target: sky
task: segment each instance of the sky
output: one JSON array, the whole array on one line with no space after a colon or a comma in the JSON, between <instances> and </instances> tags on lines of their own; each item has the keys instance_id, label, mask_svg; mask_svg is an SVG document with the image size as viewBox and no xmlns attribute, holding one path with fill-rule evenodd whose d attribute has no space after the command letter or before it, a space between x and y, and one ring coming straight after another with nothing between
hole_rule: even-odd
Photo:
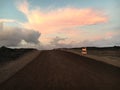
<instances>
[{"instance_id":1,"label":"sky","mask_svg":"<svg viewBox=\"0 0 120 90\"><path fill-rule=\"evenodd\" d=\"M29 48L27 47L34 48L43 49L64 48L78 47L89 46L101 47L114 46L120 46L120 17L119 19L120 13L120 9L119 11L120 5L120 0L0 0L0 46L16 47L25 48Z\"/></svg>"}]
</instances>

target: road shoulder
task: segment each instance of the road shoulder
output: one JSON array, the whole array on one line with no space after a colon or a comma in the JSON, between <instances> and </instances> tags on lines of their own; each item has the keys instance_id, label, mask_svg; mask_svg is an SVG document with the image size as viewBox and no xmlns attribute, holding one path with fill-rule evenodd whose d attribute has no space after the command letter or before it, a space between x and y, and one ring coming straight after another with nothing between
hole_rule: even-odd
<instances>
[{"instance_id":1,"label":"road shoulder","mask_svg":"<svg viewBox=\"0 0 120 90\"><path fill-rule=\"evenodd\" d=\"M33 60L40 54L40 51L34 50L34 51L27 53L23 56L19 58L16 60L10 62L6 64L1 66L0 69L0 83L4 82L5 81L12 76L18 71L20 70Z\"/></svg>"},{"instance_id":2,"label":"road shoulder","mask_svg":"<svg viewBox=\"0 0 120 90\"><path fill-rule=\"evenodd\" d=\"M119 58L115 58L111 59L107 57L100 57L96 55L91 55L87 54L89 55L83 55L81 56L87 57L93 59L97 61L100 61L105 63L110 64L117 67L120 67L120 60L117 59ZM81 53L77 51L73 50L63 50L69 52L76 54L81 55ZM114 60L113 61L113 59L114 59Z\"/></svg>"}]
</instances>

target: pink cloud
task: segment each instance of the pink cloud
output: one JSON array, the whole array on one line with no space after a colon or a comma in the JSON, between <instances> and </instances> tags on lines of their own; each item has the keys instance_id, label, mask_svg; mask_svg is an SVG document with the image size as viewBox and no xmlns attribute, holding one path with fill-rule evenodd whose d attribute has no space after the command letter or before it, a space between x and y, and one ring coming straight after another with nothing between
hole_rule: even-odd
<instances>
[{"instance_id":1,"label":"pink cloud","mask_svg":"<svg viewBox=\"0 0 120 90\"><path fill-rule=\"evenodd\" d=\"M27 27L30 27L38 29L36 30L45 29L46 31L50 31L47 29L59 29L68 27L72 27L79 26L95 24L99 23L103 23L107 21L107 17L101 12L95 11L97 10L89 9L90 8L86 9L70 8L64 8L56 10L50 11L46 13L42 11L39 9L35 9L31 10L30 11L28 2L24 1L26 2L19 4L18 8L21 12L25 14L28 20L29 21L23 24Z\"/></svg>"},{"instance_id":2,"label":"pink cloud","mask_svg":"<svg viewBox=\"0 0 120 90\"><path fill-rule=\"evenodd\" d=\"M28 12L29 8L29 5L27 1L25 0L23 0L25 1L20 4L18 4L18 9L25 14L28 14L29 10Z\"/></svg>"},{"instance_id":3,"label":"pink cloud","mask_svg":"<svg viewBox=\"0 0 120 90\"><path fill-rule=\"evenodd\" d=\"M78 26L82 26L91 25L95 24L104 23L108 21L108 19L104 14L104 13L93 9L87 8L88 9L71 8L63 8L59 9L46 12L43 11L38 8L33 9L29 9L29 4L26 0L25 2L19 4L18 7L19 11L20 11L25 14L25 17L26 15L28 21L22 24L25 28L32 29L39 31L42 35L41 38L42 38L47 42L48 39L45 38L44 36L51 34L60 33L58 32L62 32L64 33L65 31L66 36L71 37L73 37L73 39L78 38L79 33L73 30L67 30L66 32L66 29L70 28L74 28ZM69 34L67 33L68 31L69 33Z\"/></svg>"},{"instance_id":4,"label":"pink cloud","mask_svg":"<svg viewBox=\"0 0 120 90\"><path fill-rule=\"evenodd\" d=\"M114 32L107 32L106 34L106 38L111 38L115 35L117 34Z\"/></svg>"},{"instance_id":5,"label":"pink cloud","mask_svg":"<svg viewBox=\"0 0 120 90\"><path fill-rule=\"evenodd\" d=\"M99 35L96 34L94 37L93 35L93 41L97 41L105 39L106 40L108 40L112 38L117 35L117 33L112 31L107 31L101 34L97 34Z\"/></svg>"},{"instance_id":6,"label":"pink cloud","mask_svg":"<svg viewBox=\"0 0 120 90\"><path fill-rule=\"evenodd\" d=\"M89 25L94 24L103 23L107 21L107 18L103 15L101 13L101 15L94 11L95 10L90 9L86 9L82 10L70 8L67 8L63 9L50 12L47 13L47 14L40 11L38 11L34 10L29 12L29 14L26 14L28 21L29 22L25 23L25 26L29 27L30 26L35 27L37 29L46 29L44 30L53 29L51 30L56 29L67 28L79 26Z\"/></svg>"}]
</instances>

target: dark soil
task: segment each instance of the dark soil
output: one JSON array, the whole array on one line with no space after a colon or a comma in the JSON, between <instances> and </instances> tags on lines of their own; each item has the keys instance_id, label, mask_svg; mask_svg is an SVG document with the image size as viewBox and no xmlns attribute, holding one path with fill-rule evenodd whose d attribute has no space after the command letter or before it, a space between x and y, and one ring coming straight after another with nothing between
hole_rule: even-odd
<instances>
[{"instance_id":1,"label":"dark soil","mask_svg":"<svg viewBox=\"0 0 120 90\"><path fill-rule=\"evenodd\" d=\"M115 67L111 65L110 65L100 62L81 56L75 54L62 51L58 50L52 50L50 51L45 51L41 52L39 56L34 60L26 66L21 70L16 73L16 74L0 85L0 90L120 90L120 68Z\"/></svg>"},{"instance_id":2,"label":"dark soil","mask_svg":"<svg viewBox=\"0 0 120 90\"><path fill-rule=\"evenodd\" d=\"M3 46L3 47L0 48L0 63L6 62L9 61L14 60L20 57L26 53L32 51L34 49L11 49Z\"/></svg>"}]
</instances>

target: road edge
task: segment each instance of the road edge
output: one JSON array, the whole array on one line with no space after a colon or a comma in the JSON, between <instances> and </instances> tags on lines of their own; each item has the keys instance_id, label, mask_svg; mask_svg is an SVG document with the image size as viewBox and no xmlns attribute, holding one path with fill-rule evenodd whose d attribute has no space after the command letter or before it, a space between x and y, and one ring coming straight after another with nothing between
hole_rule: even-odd
<instances>
[{"instance_id":1,"label":"road edge","mask_svg":"<svg viewBox=\"0 0 120 90\"><path fill-rule=\"evenodd\" d=\"M70 52L78 55L92 59L96 60L97 61L102 62L107 64L112 65L116 67L120 68L120 65L115 63L112 63L106 60L107 61L103 61L101 60L106 58L101 57L100 56L98 60L97 56L92 55L94 56L86 55L80 55L82 54L76 51L70 50L61 50L63 51Z\"/></svg>"},{"instance_id":2,"label":"road edge","mask_svg":"<svg viewBox=\"0 0 120 90\"><path fill-rule=\"evenodd\" d=\"M3 68L0 68L0 85L2 83L11 77L17 72L23 68L28 64L34 60L40 53L40 51L36 50L32 50L34 51L29 52L22 56L23 57L17 58L19 59L12 62L14 63L10 63L6 65L8 66L4 66Z\"/></svg>"}]
</instances>

